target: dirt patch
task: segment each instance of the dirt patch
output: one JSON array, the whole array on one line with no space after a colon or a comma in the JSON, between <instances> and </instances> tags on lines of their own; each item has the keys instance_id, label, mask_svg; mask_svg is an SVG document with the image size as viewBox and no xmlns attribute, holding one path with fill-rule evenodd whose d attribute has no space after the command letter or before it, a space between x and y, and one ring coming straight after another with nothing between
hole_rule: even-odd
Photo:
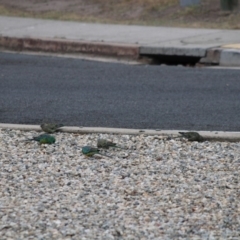
<instances>
[{"instance_id":1,"label":"dirt patch","mask_svg":"<svg viewBox=\"0 0 240 240\"><path fill-rule=\"evenodd\" d=\"M240 29L240 8L232 12L222 12L220 6L220 0L202 0L201 5L194 7L190 7L184 8L180 7L179 0L103 0L67 0L69 1L61 0L0 0L0 14L2 15L28 17L81 21L107 23L130 24L165 26L188 27L213 28Z\"/></svg>"}]
</instances>

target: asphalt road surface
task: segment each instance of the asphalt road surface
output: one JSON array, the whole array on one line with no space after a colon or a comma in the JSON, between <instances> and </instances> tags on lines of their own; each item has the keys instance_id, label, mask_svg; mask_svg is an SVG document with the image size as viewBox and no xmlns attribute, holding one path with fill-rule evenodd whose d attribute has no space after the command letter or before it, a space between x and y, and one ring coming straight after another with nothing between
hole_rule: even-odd
<instances>
[{"instance_id":1,"label":"asphalt road surface","mask_svg":"<svg viewBox=\"0 0 240 240\"><path fill-rule=\"evenodd\" d=\"M240 131L240 70L190 68L173 66L133 65L87 61L76 59L6 53L0 53L0 123L39 124L45 121L54 121L63 123L68 126L135 128L157 129L216 130Z\"/></svg>"}]
</instances>

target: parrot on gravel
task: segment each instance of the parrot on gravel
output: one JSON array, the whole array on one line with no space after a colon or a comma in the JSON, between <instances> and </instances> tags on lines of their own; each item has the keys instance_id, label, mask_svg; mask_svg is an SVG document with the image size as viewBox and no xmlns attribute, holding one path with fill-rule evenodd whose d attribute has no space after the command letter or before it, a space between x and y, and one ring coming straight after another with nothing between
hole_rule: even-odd
<instances>
[{"instance_id":1,"label":"parrot on gravel","mask_svg":"<svg viewBox=\"0 0 240 240\"><path fill-rule=\"evenodd\" d=\"M115 145L117 144L111 141L109 141L105 139L98 139L97 143L97 147L100 148L110 149L109 148L109 147L122 148L120 147Z\"/></svg>"},{"instance_id":2,"label":"parrot on gravel","mask_svg":"<svg viewBox=\"0 0 240 240\"><path fill-rule=\"evenodd\" d=\"M110 157L110 156L102 154L99 149L91 146L86 146L82 147L82 153L87 156L90 157L91 157L96 154L99 154L103 156Z\"/></svg>"},{"instance_id":3,"label":"parrot on gravel","mask_svg":"<svg viewBox=\"0 0 240 240\"><path fill-rule=\"evenodd\" d=\"M55 143L56 140L55 137L48 134L42 134L36 137L31 138L33 139L29 139L26 141L36 141L40 143L41 144L51 144Z\"/></svg>"},{"instance_id":4,"label":"parrot on gravel","mask_svg":"<svg viewBox=\"0 0 240 240\"><path fill-rule=\"evenodd\" d=\"M41 128L44 132L49 133L53 133L59 130L59 128L63 127L64 125L62 124L48 123L44 123L40 125Z\"/></svg>"},{"instance_id":5,"label":"parrot on gravel","mask_svg":"<svg viewBox=\"0 0 240 240\"><path fill-rule=\"evenodd\" d=\"M199 133L195 132L179 132L179 134L180 134L184 137L186 138L190 141L194 141L203 142L204 140L204 139Z\"/></svg>"}]
</instances>

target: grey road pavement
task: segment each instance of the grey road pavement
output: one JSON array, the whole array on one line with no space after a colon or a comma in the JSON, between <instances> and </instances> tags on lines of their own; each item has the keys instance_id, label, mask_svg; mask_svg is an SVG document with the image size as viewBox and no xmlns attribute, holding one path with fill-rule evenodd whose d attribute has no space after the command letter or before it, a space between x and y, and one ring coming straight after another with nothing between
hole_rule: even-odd
<instances>
[{"instance_id":1,"label":"grey road pavement","mask_svg":"<svg viewBox=\"0 0 240 240\"><path fill-rule=\"evenodd\" d=\"M39 19L8 17L0 16L0 47L11 49L11 48L20 50L51 51L57 52L66 51L92 53L114 54L118 57L125 54L137 56L146 55L181 56L201 57L201 62L218 64L221 65L240 66L240 30L201 29L176 28L141 26L112 25L108 24L98 24L63 21L43 20ZM130 47L133 51L124 52L124 47Z\"/></svg>"},{"instance_id":2,"label":"grey road pavement","mask_svg":"<svg viewBox=\"0 0 240 240\"><path fill-rule=\"evenodd\" d=\"M143 65L132 65L87 61L75 59L5 53L0 53L0 123L15 123L38 124L44 121L58 121L70 126L137 128L160 129L217 130L240 131L240 114L239 95L240 89L239 70L195 68Z\"/></svg>"}]
</instances>

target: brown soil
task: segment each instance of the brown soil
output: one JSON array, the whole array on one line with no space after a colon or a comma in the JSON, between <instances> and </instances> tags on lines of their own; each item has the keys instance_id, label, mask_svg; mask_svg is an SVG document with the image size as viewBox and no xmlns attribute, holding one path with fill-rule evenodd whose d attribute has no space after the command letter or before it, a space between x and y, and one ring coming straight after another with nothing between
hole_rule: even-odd
<instances>
[{"instance_id":1,"label":"brown soil","mask_svg":"<svg viewBox=\"0 0 240 240\"><path fill-rule=\"evenodd\" d=\"M179 0L66 0L0 0L0 15L30 17L54 19L107 23L132 24L166 26L187 27L212 28L219 28L240 29L240 8L232 12L223 12L220 8L220 0L202 0L200 6L184 8L180 7Z\"/></svg>"}]
</instances>

